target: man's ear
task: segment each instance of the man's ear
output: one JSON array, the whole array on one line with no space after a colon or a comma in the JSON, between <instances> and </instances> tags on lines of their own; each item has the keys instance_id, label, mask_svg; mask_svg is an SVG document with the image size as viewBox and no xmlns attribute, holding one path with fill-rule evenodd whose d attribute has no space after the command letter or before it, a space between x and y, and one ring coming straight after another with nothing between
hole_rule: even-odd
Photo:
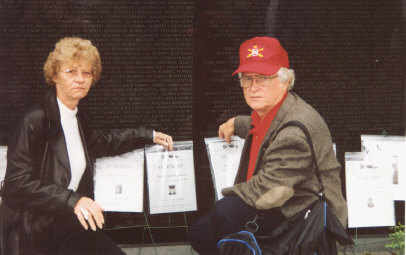
<instances>
[{"instance_id":1,"label":"man's ear","mask_svg":"<svg viewBox=\"0 0 406 255\"><path fill-rule=\"evenodd\" d=\"M286 81L282 83L280 83L283 88L287 91L289 86L290 80Z\"/></svg>"}]
</instances>

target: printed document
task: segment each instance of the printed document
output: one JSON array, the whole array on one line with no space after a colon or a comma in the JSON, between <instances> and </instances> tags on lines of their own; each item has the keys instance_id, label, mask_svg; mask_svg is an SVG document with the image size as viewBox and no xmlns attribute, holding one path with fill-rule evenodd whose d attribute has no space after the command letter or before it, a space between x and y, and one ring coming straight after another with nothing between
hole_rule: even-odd
<instances>
[{"instance_id":1,"label":"printed document","mask_svg":"<svg viewBox=\"0 0 406 255\"><path fill-rule=\"evenodd\" d=\"M129 212L143 212L144 170L144 149L140 149L114 157L97 158L95 165L95 201L106 211Z\"/></svg>"},{"instance_id":2,"label":"printed document","mask_svg":"<svg viewBox=\"0 0 406 255\"><path fill-rule=\"evenodd\" d=\"M392 178L392 187L395 200L405 200L406 196L406 137L402 136L389 136L367 135L361 135L361 140L362 150L366 155L366 160L373 162L377 162L385 160L388 161L391 166Z\"/></svg>"},{"instance_id":3,"label":"printed document","mask_svg":"<svg viewBox=\"0 0 406 255\"><path fill-rule=\"evenodd\" d=\"M162 145L154 145L146 149L146 158L147 174L149 197L149 206L150 214L167 213L191 211L197 210L195 181L193 151L193 145L192 141L185 141L181 142L175 142L173 146L173 151L166 151Z\"/></svg>"},{"instance_id":4,"label":"printed document","mask_svg":"<svg viewBox=\"0 0 406 255\"><path fill-rule=\"evenodd\" d=\"M348 210L348 224L350 228L391 226L395 226L395 218L393 192L391 187L392 183L392 166L384 161L378 163L374 163L367 161L363 152L345 152L346 185Z\"/></svg>"},{"instance_id":5,"label":"printed document","mask_svg":"<svg viewBox=\"0 0 406 255\"><path fill-rule=\"evenodd\" d=\"M242 150L245 140L240 138L237 136L233 136L229 145L224 139L220 139L216 137L209 138L205 138L205 141L208 154L213 182L215 190L216 199L218 200L224 197L220 191L224 188L233 186L234 182L238 169Z\"/></svg>"}]
</instances>

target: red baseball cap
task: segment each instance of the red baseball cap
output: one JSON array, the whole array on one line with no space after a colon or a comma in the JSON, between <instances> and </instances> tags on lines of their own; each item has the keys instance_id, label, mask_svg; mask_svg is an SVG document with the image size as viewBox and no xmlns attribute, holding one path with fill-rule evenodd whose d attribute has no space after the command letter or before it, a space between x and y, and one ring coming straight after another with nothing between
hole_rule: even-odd
<instances>
[{"instance_id":1,"label":"red baseball cap","mask_svg":"<svg viewBox=\"0 0 406 255\"><path fill-rule=\"evenodd\" d=\"M278 72L281 67L289 68L289 62L288 55L286 51L281 45L279 41L275 38L269 37L255 37L246 41L241 44L239 53L240 57L240 62L239 66L232 75L235 75L236 73L249 72L262 74L267 75L272 75Z\"/></svg>"}]
</instances>

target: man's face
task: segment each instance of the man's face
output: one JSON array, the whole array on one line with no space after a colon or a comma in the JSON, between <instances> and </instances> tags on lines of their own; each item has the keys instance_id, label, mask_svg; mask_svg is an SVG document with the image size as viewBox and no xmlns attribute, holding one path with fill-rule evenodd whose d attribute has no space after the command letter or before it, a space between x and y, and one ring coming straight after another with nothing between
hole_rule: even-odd
<instances>
[{"instance_id":1,"label":"man's face","mask_svg":"<svg viewBox=\"0 0 406 255\"><path fill-rule=\"evenodd\" d=\"M268 112L283 98L283 96L287 89L287 83L281 83L278 77L274 76L267 76L256 73L243 73L241 77L253 77L251 86L243 89L244 96L247 103L250 107L258 113L261 118L265 117ZM259 84L257 77L260 79L266 77L268 77L263 84Z\"/></svg>"}]
</instances>

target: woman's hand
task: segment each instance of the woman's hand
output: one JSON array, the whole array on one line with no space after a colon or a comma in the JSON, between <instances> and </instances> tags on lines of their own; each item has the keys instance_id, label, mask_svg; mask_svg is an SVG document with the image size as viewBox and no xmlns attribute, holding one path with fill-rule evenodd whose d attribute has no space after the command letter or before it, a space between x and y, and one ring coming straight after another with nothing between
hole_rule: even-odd
<instances>
[{"instance_id":1,"label":"woman's hand","mask_svg":"<svg viewBox=\"0 0 406 255\"><path fill-rule=\"evenodd\" d=\"M76 214L78 219L83 227L87 230L88 230L88 224L89 224L92 230L96 232L96 225L101 229L102 229L104 222L103 210L96 202L91 199L87 197L81 197L77 203L74 209L74 213Z\"/></svg>"},{"instance_id":2,"label":"woman's hand","mask_svg":"<svg viewBox=\"0 0 406 255\"><path fill-rule=\"evenodd\" d=\"M172 137L163 133L159 132L155 132L154 140L153 142L157 144L159 144L163 146L168 150L171 151L173 148L173 142Z\"/></svg>"},{"instance_id":3,"label":"woman's hand","mask_svg":"<svg viewBox=\"0 0 406 255\"><path fill-rule=\"evenodd\" d=\"M234 134L234 119L236 118L230 118L228 121L219 126L218 135L220 139L225 139L227 143L231 143L231 138Z\"/></svg>"}]
</instances>

